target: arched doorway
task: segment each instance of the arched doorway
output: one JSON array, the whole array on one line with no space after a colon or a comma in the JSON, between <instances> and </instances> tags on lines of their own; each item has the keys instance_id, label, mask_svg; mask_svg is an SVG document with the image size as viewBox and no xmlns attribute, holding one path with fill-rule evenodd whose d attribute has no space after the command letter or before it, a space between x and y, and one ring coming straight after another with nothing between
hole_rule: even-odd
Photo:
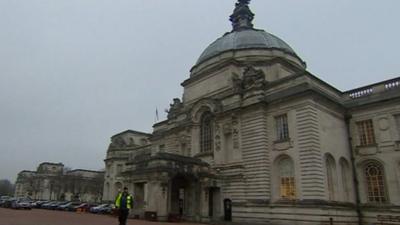
<instances>
[{"instance_id":1,"label":"arched doorway","mask_svg":"<svg viewBox=\"0 0 400 225\"><path fill-rule=\"evenodd\" d=\"M197 190L199 186L197 180L192 177L187 176L183 175L177 175L171 179L170 183L169 202L169 211L170 215L177 216L181 218L191 220L199 209L199 200L197 194L198 190Z\"/></svg>"}]
</instances>

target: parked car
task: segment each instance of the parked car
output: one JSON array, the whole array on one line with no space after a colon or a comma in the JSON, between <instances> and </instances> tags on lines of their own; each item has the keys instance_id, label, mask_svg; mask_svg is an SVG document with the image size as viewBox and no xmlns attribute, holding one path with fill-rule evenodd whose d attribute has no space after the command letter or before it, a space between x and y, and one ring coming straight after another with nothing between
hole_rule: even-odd
<instances>
[{"instance_id":1,"label":"parked car","mask_svg":"<svg viewBox=\"0 0 400 225\"><path fill-rule=\"evenodd\" d=\"M9 196L1 196L0 199L0 207L4 207L3 206L5 202L6 201L12 197Z\"/></svg>"},{"instance_id":2,"label":"parked car","mask_svg":"<svg viewBox=\"0 0 400 225\"><path fill-rule=\"evenodd\" d=\"M73 202L64 210L69 211L76 211L76 207L77 207L82 204L79 202Z\"/></svg>"},{"instance_id":3,"label":"parked car","mask_svg":"<svg viewBox=\"0 0 400 225\"><path fill-rule=\"evenodd\" d=\"M67 203L59 205L58 205L56 209L59 210L63 210L64 211L68 209L68 207L72 205L72 202L67 202Z\"/></svg>"},{"instance_id":4,"label":"parked car","mask_svg":"<svg viewBox=\"0 0 400 225\"><path fill-rule=\"evenodd\" d=\"M2 206L2 207L7 208L11 208L12 202L18 200L15 198L7 198L9 199L5 200Z\"/></svg>"},{"instance_id":5,"label":"parked car","mask_svg":"<svg viewBox=\"0 0 400 225\"><path fill-rule=\"evenodd\" d=\"M59 202L55 201L50 201L41 205L41 208L46 209L50 209Z\"/></svg>"},{"instance_id":6,"label":"parked car","mask_svg":"<svg viewBox=\"0 0 400 225\"><path fill-rule=\"evenodd\" d=\"M89 211L92 213L107 214L111 212L112 206L111 208L110 204L102 204L97 206L91 207Z\"/></svg>"},{"instance_id":7,"label":"parked car","mask_svg":"<svg viewBox=\"0 0 400 225\"><path fill-rule=\"evenodd\" d=\"M16 199L11 202L11 208L14 209L29 209L29 210L31 209L31 205L29 201L22 199L23 200L18 200Z\"/></svg>"},{"instance_id":8,"label":"parked car","mask_svg":"<svg viewBox=\"0 0 400 225\"><path fill-rule=\"evenodd\" d=\"M34 202L32 205L33 208L42 208L42 204L43 205L47 203L49 203L49 201L41 200Z\"/></svg>"},{"instance_id":9,"label":"parked car","mask_svg":"<svg viewBox=\"0 0 400 225\"><path fill-rule=\"evenodd\" d=\"M81 204L75 208L75 211L80 212L89 212L90 208L96 206L96 205L91 204L87 203L83 203Z\"/></svg>"},{"instance_id":10,"label":"parked car","mask_svg":"<svg viewBox=\"0 0 400 225\"><path fill-rule=\"evenodd\" d=\"M55 202L55 203L50 205L49 209L54 210L55 210L60 206L65 204L69 202L63 201L61 202Z\"/></svg>"}]
</instances>

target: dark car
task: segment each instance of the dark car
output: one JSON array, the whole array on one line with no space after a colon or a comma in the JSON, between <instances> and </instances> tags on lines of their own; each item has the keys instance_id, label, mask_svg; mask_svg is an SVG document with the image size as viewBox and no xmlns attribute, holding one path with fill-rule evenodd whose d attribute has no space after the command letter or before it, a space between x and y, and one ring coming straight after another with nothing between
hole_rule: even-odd
<instances>
[{"instance_id":1,"label":"dark car","mask_svg":"<svg viewBox=\"0 0 400 225\"><path fill-rule=\"evenodd\" d=\"M0 199L0 207L5 207L3 206L6 201L12 197L9 196L1 196Z\"/></svg>"},{"instance_id":2,"label":"dark car","mask_svg":"<svg viewBox=\"0 0 400 225\"><path fill-rule=\"evenodd\" d=\"M61 202L55 202L55 203L50 205L49 209L54 210L55 210L60 206L65 204L68 202L63 201Z\"/></svg>"},{"instance_id":3,"label":"dark car","mask_svg":"<svg viewBox=\"0 0 400 225\"><path fill-rule=\"evenodd\" d=\"M46 209L52 209L52 207L54 207L59 203L56 201L51 201L49 202L48 202L44 204L41 205L41 208Z\"/></svg>"},{"instance_id":4,"label":"dark car","mask_svg":"<svg viewBox=\"0 0 400 225\"><path fill-rule=\"evenodd\" d=\"M65 211L66 210L72 205L72 202L67 202L64 204L58 205L56 209L59 210Z\"/></svg>"},{"instance_id":5,"label":"dark car","mask_svg":"<svg viewBox=\"0 0 400 225\"><path fill-rule=\"evenodd\" d=\"M6 200L3 202L3 203L2 207L7 208L11 208L12 204L12 202L18 200L15 198L10 198Z\"/></svg>"},{"instance_id":6,"label":"dark car","mask_svg":"<svg viewBox=\"0 0 400 225\"><path fill-rule=\"evenodd\" d=\"M41 200L35 202L34 203L32 206L34 208L42 208L43 205L47 203L49 203L49 201Z\"/></svg>"},{"instance_id":7,"label":"dark car","mask_svg":"<svg viewBox=\"0 0 400 225\"><path fill-rule=\"evenodd\" d=\"M82 204L79 202L73 202L64 210L69 211L76 211L76 208L80 205Z\"/></svg>"},{"instance_id":8,"label":"dark car","mask_svg":"<svg viewBox=\"0 0 400 225\"><path fill-rule=\"evenodd\" d=\"M87 203L83 203L81 204L75 208L75 211L80 212L89 212L90 208L96 206L96 205L91 204Z\"/></svg>"}]
</instances>

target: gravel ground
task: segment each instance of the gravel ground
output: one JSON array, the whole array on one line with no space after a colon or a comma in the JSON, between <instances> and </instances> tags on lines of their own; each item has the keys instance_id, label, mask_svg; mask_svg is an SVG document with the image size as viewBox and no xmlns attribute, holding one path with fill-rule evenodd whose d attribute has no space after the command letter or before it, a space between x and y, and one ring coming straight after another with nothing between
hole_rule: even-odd
<instances>
[{"instance_id":1,"label":"gravel ground","mask_svg":"<svg viewBox=\"0 0 400 225\"><path fill-rule=\"evenodd\" d=\"M57 211L43 210L39 209L25 210L16 210L10 209L0 208L0 225L118 225L118 218L113 217L106 215L96 215L88 213L80 213ZM140 220L133 220L129 219L127 225L195 225L202 225L197 223L173 223L151 222Z\"/></svg>"}]
</instances>

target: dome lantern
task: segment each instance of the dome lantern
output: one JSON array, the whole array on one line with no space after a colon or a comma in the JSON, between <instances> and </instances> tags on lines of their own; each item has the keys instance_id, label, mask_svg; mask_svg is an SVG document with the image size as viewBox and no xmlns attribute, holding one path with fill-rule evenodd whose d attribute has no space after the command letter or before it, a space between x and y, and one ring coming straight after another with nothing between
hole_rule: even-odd
<instances>
[{"instance_id":1,"label":"dome lantern","mask_svg":"<svg viewBox=\"0 0 400 225\"><path fill-rule=\"evenodd\" d=\"M250 29L254 28L252 22L254 18L254 14L250 9L248 5L249 5L250 0L238 0L238 1L235 6L234 12L233 13L230 17L230 21L232 22L233 31L238 31L246 29Z\"/></svg>"}]
</instances>

